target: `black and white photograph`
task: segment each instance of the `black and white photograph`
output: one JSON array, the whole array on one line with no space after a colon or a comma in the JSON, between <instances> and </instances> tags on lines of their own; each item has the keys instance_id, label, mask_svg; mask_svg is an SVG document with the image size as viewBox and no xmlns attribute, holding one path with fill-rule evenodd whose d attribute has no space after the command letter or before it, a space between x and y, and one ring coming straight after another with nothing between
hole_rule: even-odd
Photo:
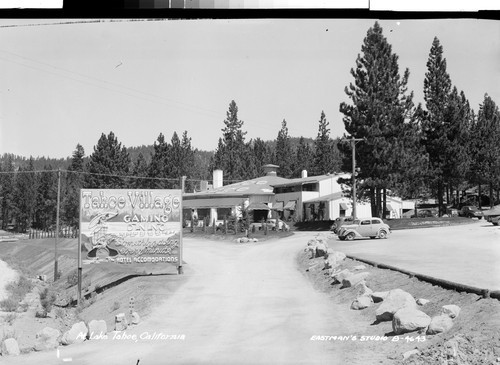
<instances>
[{"instance_id":1,"label":"black and white photograph","mask_svg":"<svg viewBox=\"0 0 500 365\"><path fill-rule=\"evenodd\" d=\"M500 364L500 20L480 14L424 17L409 13L321 16L318 11L309 16L233 17L136 17L0 18L0 364L216 364L396 364L417 365Z\"/></svg>"}]
</instances>

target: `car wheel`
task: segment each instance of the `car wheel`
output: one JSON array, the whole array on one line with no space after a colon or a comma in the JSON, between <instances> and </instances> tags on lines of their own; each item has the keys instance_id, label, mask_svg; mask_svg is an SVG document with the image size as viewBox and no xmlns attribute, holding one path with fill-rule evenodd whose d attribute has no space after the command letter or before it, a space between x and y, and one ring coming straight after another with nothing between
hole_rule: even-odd
<instances>
[{"instance_id":1,"label":"car wheel","mask_svg":"<svg viewBox=\"0 0 500 365\"><path fill-rule=\"evenodd\" d=\"M381 230L378 235L378 236L380 239L384 239L387 238L387 232L383 230Z\"/></svg>"},{"instance_id":2,"label":"car wheel","mask_svg":"<svg viewBox=\"0 0 500 365\"><path fill-rule=\"evenodd\" d=\"M343 236L339 236L339 239L343 241L345 240L345 237Z\"/></svg>"},{"instance_id":3,"label":"car wheel","mask_svg":"<svg viewBox=\"0 0 500 365\"><path fill-rule=\"evenodd\" d=\"M346 235L345 238L347 241L351 241L354 240L355 236L355 234L354 233L350 233Z\"/></svg>"}]
</instances>

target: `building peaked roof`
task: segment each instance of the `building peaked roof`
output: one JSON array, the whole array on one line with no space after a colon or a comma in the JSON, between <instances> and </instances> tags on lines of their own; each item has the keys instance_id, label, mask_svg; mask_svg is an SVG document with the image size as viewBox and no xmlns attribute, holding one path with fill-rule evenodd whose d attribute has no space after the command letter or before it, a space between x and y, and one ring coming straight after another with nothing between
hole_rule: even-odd
<instances>
[{"instance_id":1,"label":"building peaked roof","mask_svg":"<svg viewBox=\"0 0 500 365\"><path fill-rule=\"evenodd\" d=\"M282 184L288 182L289 179L271 175L264 176L236 183L205 191L194 193L188 193L184 194L184 197L199 197L226 196L236 196L259 195L272 195L275 184Z\"/></svg>"}]
</instances>

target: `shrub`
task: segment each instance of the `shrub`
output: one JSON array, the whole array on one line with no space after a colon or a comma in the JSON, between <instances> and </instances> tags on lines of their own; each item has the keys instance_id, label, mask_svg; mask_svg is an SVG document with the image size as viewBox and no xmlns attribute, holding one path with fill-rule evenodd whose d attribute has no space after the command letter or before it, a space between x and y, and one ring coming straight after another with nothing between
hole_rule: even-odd
<instances>
[{"instance_id":1,"label":"shrub","mask_svg":"<svg viewBox=\"0 0 500 365\"><path fill-rule=\"evenodd\" d=\"M53 305L56 300L56 295L54 291L50 290L48 289L50 288L46 288L41 292L40 293L40 301L46 316L51 310Z\"/></svg>"},{"instance_id":2,"label":"shrub","mask_svg":"<svg viewBox=\"0 0 500 365\"><path fill-rule=\"evenodd\" d=\"M8 298L1 301L0 302L0 307L3 311L10 312L14 312L16 311L19 304L19 301L15 299L12 296Z\"/></svg>"},{"instance_id":3,"label":"shrub","mask_svg":"<svg viewBox=\"0 0 500 365\"><path fill-rule=\"evenodd\" d=\"M67 284L68 282L68 287L74 286L78 284L78 269L75 269L69 273L66 278Z\"/></svg>"},{"instance_id":4,"label":"shrub","mask_svg":"<svg viewBox=\"0 0 500 365\"><path fill-rule=\"evenodd\" d=\"M33 288L33 283L28 279L25 276L21 275L17 281L9 283L6 287L6 291L10 294L10 297L18 302L22 300L28 292L29 293Z\"/></svg>"}]
</instances>

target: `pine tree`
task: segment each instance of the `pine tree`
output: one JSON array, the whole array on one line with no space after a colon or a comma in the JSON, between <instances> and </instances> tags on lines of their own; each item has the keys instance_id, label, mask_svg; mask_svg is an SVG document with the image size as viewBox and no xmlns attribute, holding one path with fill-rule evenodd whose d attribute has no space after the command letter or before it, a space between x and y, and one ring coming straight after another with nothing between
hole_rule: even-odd
<instances>
[{"instance_id":1,"label":"pine tree","mask_svg":"<svg viewBox=\"0 0 500 365\"><path fill-rule=\"evenodd\" d=\"M87 170L92 175L89 175L87 185L89 188L100 189L117 189L127 187L129 180L119 176L129 175L130 159L126 147L121 144L112 131L107 137L103 132L96 146L94 146L94 151L90 156Z\"/></svg>"},{"instance_id":2,"label":"pine tree","mask_svg":"<svg viewBox=\"0 0 500 365\"><path fill-rule=\"evenodd\" d=\"M57 198L57 187L58 181L57 172L52 171L53 169L51 165L44 166L44 170L40 174L37 194L34 223L34 227L44 230L52 230L55 226L56 220Z\"/></svg>"},{"instance_id":3,"label":"pine tree","mask_svg":"<svg viewBox=\"0 0 500 365\"><path fill-rule=\"evenodd\" d=\"M14 200L15 169L13 161L13 157L11 154L7 154L3 160L2 171L5 173L0 175L0 185L2 186L1 203L1 214L2 223L1 228L6 229L8 224L10 223L13 216Z\"/></svg>"},{"instance_id":4,"label":"pine tree","mask_svg":"<svg viewBox=\"0 0 500 365\"><path fill-rule=\"evenodd\" d=\"M150 179L141 179L138 177L148 177L148 164L143 154L140 151L135 162L132 169L132 175L136 177L132 184L132 188L137 189L144 189L150 186Z\"/></svg>"},{"instance_id":5,"label":"pine tree","mask_svg":"<svg viewBox=\"0 0 500 365\"><path fill-rule=\"evenodd\" d=\"M411 116L413 93L407 94L407 85L410 71L406 69L402 77L399 75L398 56L392 52L392 48L383 35L381 26L377 22L368 31L361 48L363 55L358 55L355 69L351 69L351 74L354 78L354 83L345 88L346 93L354 105L349 105L344 102L340 104L340 110L344 115L343 121L349 137L365 139L356 144L356 161L359 172L356 178L360 180L360 194L363 194L363 189L368 189L374 216L381 216L382 210L381 197L394 179L396 158L394 151L394 146L398 139L398 133ZM344 155L343 170L352 170L351 162L352 152L349 143L338 143L339 148Z\"/></svg>"},{"instance_id":6,"label":"pine tree","mask_svg":"<svg viewBox=\"0 0 500 365\"><path fill-rule=\"evenodd\" d=\"M493 194L493 188L498 187L500 171L500 146L498 142L500 139L500 112L498 107L488 94L486 94L483 102L480 106L479 112L477 118L477 122L473 125L471 133L471 148L473 156L473 161L471 169L473 181L479 185L483 183L489 185L490 207L495 200Z\"/></svg>"},{"instance_id":7,"label":"pine tree","mask_svg":"<svg viewBox=\"0 0 500 365\"><path fill-rule=\"evenodd\" d=\"M83 146L78 143L72 155L71 162L66 175L65 184L62 200L62 220L68 225L74 228L78 228L79 224L79 209L80 189L84 188L85 176L83 173L85 170L85 164L84 160L85 152Z\"/></svg>"},{"instance_id":8,"label":"pine tree","mask_svg":"<svg viewBox=\"0 0 500 365\"><path fill-rule=\"evenodd\" d=\"M19 169L15 179L14 200L14 214L17 226L17 230L20 232L26 232L33 224L37 197L38 179L34 170L34 160L32 156L25 167Z\"/></svg>"},{"instance_id":9,"label":"pine tree","mask_svg":"<svg viewBox=\"0 0 500 365\"><path fill-rule=\"evenodd\" d=\"M311 147L305 140L303 136L301 136L299 142L296 153L296 163L294 171L294 177L300 177L303 170L305 170L311 173L313 168L314 151Z\"/></svg>"},{"instance_id":10,"label":"pine tree","mask_svg":"<svg viewBox=\"0 0 500 365\"><path fill-rule=\"evenodd\" d=\"M222 169L225 175L225 180L229 180L231 181L244 179L248 174L244 161L244 155L247 151L245 140L246 133L242 129L244 122L238 118L238 108L234 100L230 103L224 122L225 126L222 130L223 136L220 140L213 161L213 168Z\"/></svg>"},{"instance_id":11,"label":"pine tree","mask_svg":"<svg viewBox=\"0 0 500 365\"><path fill-rule=\"evenodd\" d=\"M264 171L263 166L271 162L270 153L269 155L269 150L265 142L259 138L254 139L256 140L252 140L251 147L251 154L253 159L254 173L255 177L263 176L265 174Z\"/></svg>"},{"instance_id":12,"label":"pine tree","mask_svg":"<svg viewBox=\"0 0 500 365\"><path fill-rule=\"evenodd\" d=\"M445 184L458 186L464 179L470 163L469 154L467 150L468 133L470 121L471 110L463 92L459 94L457 89L452 86L451 78L448 73L446 60L443 56L443 48L436 36L430 50L424 82L424 98L427 111L426 117L422 120L424 144L429 157L430 180L431 186L435 188L441 215L444 211L444 194Z\"/></svg>"},{"instance_id":13,"label":"pine tree","mask_svg":"<svg viewBox=\"0 0 500 365\"><path fill-rule=\"evenodd\" d=\"M321 175L329 173L333 173L340 170L340 166L338 166L339 158L339 152L334 149L334 144L330 136L329 122L326 119L324 111L322 111L318 125L318 133L314 145L314 162L313 171L315 175Z\"/></svg>"},{"instance_id":14,"label":"pine tree","mask_svg":"<svg viewBox=\"0 0 500 365\"><path fill-rule=\"evenodd\" d=\"M153 146L154 151L151 157L151 161L148 168L149 172L149 177L154 178L167 178L169 173L168 168L168 162L170 146L165 140L164 136L161 132L158 137ZM169 187L167 180L151 180L150 186L151 188L164 189Z\"/></svg>"},{"instance_id":15,"label":"pine tree","mask_svg":"<svg viewBox=\"0 0 500 365\"><path fill-rule=\"evenodd\" d=\"M291 178L293 171L293 153L287 126L286 120L284 119L276 140L276 144L275 159L276 163L279 167L280 175L285 178Z\"/></svg>"}]
</instances>

